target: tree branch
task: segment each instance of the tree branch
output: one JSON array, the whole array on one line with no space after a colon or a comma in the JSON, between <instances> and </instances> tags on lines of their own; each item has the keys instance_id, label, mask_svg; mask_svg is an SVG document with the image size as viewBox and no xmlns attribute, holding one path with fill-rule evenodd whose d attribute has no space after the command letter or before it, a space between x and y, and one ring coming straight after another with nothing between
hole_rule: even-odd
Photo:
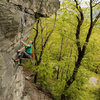
<instances>
[{"instance_id":1,"label":"tree branch","mask_svg":"<svg viewBox=\"0 0 100 100\"><path fill-rule=\"evenodd\" d=\"M99 14L98 14L93 22L93 26L94 26L100 17L100 11Z\"/></svg>"},{"instance_id":2,"label":"tree branch","mask_svg":"<svg viewBox=\"0 0 100 100\"><path fill-rule=\"evenodd\" d=\"M42 27L42 23L40 19L40 23L41 31L41 35L42 45L43 47L43 39L44 41L42 34L43 36L43 34L45 27Z\"/></svg>"},{"instance_id":3,"label":"tree branch","mask_svg":"<svg viewBox=\"0 0 100 100\"><path fill-rule=\"evenodd\" d=\"M53 32L56 24L57 14L58 13L55 13L55 17L54 26L52 30L47 33L51 33L47 36L47 40L46 38L44 45L43 46L44 48L49 38Z\"/></svg>"},{"instance_id":4,"label":"tree branch","mask_svg":"<svg viewBox=\"0 0 100 100\"><path fill-rule=\"evenodd\" d=\"M78 0L74 0L76 4L76 8L79 10L78 4L79 5L77 1Z\"/></svg>"},{"instance_id":5,"label":"tree branch","mask_svg":"<svg viewBox=\"0 0 100 100\"><path fill-rule=\"evenodd\" d=\"M90 27L92 27L93 23L93 15L92 2L94 1L90 0Z\"/></svg>"},{"instance_id":6,"label":"tree branch","mask_svg":"<svg viewBox=\"0 0 100 100\"><path fill-rule=\"evenodd\" d=\"M80 19L78 15L77 17L78 23L76 31L76 38L77 42L76 43L78 50L78 58L76 62L75 63L75 67L73 71L73 73L69 80L67 81L65 86L65 90L69 88L71 84L75 81L75 78L77 73L82 59L84 55L82 54L81 47L79 39L80 40L79 34L80 36L80 30L84 20L84 16L81 8L78 4L77 0L73 0L76 2L76 7L78 10L80 14Z\"/></svg>"},{"instance_id":7,"label":"tree branch","mask_svg":"<svg viewBox=\"0 0 100 100\"><path fill-rule=\"evenodd\" d=\"M91 23L90 21L90 27L86 38L85 42L83 46L82 53L85 53L87 44L88 44L90 36L91 36L93 28L96 23L100 17L100 13L97 15L94 21L93 20L92 11L93 13L92 6L92 0L90 0L90 19Z\"/></svg>"},{"instance_id":8,"label":"tree branch","mask_svg":"<svg viewBox=\"0 0 100 100\"><path fill-rule=\"evenodd\" d=\"M79 39L80 39L79 34L80 36L80 29L84 19L84 16L81 8L77 1L78 0L74 0L76 4L76 7L80 14L80 18L81 17L80 19L78 15L77 17L76 15L78 23L76 31L76 38L77 42L76 43L78 50L78 54L82 53L81 52L81 47Z\"/></svg>"},{"instance_id":9,"label":"tree branch","mask_svg":"<svg viewBox=\"0 0 100 100\"><path fill-rule=\"evenodd\" d=\"M98 5L99 3L100 5L100 2L96 3L96 4L92 6L92 8Z\"/></svg>"},{"instance_id":10,"label":"tree branch","mask_svg":"<svg viewBox=\"0 0 100 100\"><path fill-rule=\"evenodd\" d=\"M33 28L36 32L38 30L33 27Z\"/></svg>"},{"instance_id":11,"label":"tree branch","mask_svg":"<svg viewBox=\"0 0 100 100\"><path fill-rule=\"evenodd\" d=\"M43 45L42 44L42 49L40 53L38 64L42 61L41 60L43 53L45 47L50 37L54 30L56 24L57 14L56 12L55 15L55 20L53 29L50 31L49 30L50 33L47 37Z\"/></svg>"},{"instance_id":12,"label":"tree branch","mask_svg":"<svg viewBox=\"0 0 100 100\"><path fill-rule=\"evenodd\" d=\"M80 36L80 21L78 15L77 17L78 23L76 31L76 41L77 39L76 44L78 49L78 53L82 52L81 51L81 47L79 39L80 39L79 34Z\"/></svg>"},{"instance_id":13,"label":"tree branch","mask_svg":"<svg viewBox=\"0 0 100 100\"><path fill-rule=\"evenodd\" d=\"M94 26L100 17L100 11L99 13L96 17L94 21L93 20L92 13L91 9L92 10L92 5L90 4L91 6L90 7L91 11L90 9L91 13L90 11L90 16L91 20L90 18L91 21L90 26L87 37L86 38L84 46L85 46L88 41L89 43L89 39L92 32L92 30ZM93 0L91 0L91 1L92 1Z\"/></svg>"},{"instance_id":14,"label":"tree branch","mask_svg":"<svg viewBox=\"0 0 100 100\"><path fill-rule=\"evenodd\" d=\"M34 55L35 53L36 65L38 61L36 50L36 40L38 36L38 32L39 34L38 29L39 20L37 20L36 27L36 34L34 38L34 42L32 43L34 43L33 48L34 46Z\"/></svg>"}]
</instances>

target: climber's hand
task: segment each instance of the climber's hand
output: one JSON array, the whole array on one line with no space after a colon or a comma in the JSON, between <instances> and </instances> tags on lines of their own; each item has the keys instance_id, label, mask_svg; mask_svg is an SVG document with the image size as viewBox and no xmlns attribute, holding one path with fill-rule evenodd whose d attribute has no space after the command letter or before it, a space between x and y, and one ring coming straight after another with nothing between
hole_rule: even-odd
<instances>
[{"instance_id":1,"label":"climber's hand","mask_svg":"<svg viewBox=\"0 0 100 100\"><path fill-rule=\"evenodd\" d=\"M18 53L22 51L18 50L17 53L18 51Z\"/></svg>"},{"instance_id":2,"label":"climber's hand","mask_svg":"<svg viewBox=\"0 0 100 100\"><path fill-rule=\"evenodd\" d=\"M25 42L21 41L22 44Z\"/></svg>"}]
</instances>

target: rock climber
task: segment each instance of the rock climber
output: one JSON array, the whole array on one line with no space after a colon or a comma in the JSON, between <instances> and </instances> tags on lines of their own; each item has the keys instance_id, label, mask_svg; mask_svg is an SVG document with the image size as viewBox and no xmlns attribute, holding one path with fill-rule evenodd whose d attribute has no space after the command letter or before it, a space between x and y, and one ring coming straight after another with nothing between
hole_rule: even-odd
<instances>
[{"instance_id":1,"label":"rock climber","mask_svg":"<svg viewBox=\"0 0 100 100\"><path fill-rule=\"evenodd\" d=\"M14 61L19 62L20 62L20 66L22 62L22 58L31 58L32 54L32 46L33 42L31 41L30 40L28 44L22 41L20 42L24 45L21 49L17 50L19 51L17 52L21 54L17 57L19 58Z\"/></svg>"}]
</instances>

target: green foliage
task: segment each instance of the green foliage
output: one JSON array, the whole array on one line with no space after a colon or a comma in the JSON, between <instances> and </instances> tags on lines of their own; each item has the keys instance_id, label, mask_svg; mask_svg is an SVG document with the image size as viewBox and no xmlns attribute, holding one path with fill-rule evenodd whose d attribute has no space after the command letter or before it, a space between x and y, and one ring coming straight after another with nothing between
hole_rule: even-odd
<instances>
[{"instance_id":1,"label":"green foliage","mask_svg":"<svg viewBox=\"0 0 100 100\"><path fill-rule=\"evenodd\" d=\"M24 63L35 71L33 72L38 72L38 82L40 82L42 88L44 88L50 91L55 98L56 100L60 100L60 97L63 93L64 88L67 80L72 76L73 70L75 66L75 63L78 57L78 53L76 43L78 41L80 41L82 47L85 41L86 36L89 28L89 22L90 22L89 18L89 14L86 14L89 12L89 8L82 8L85 17L84 22L81 28L80 40L76 40L75 35L76 31L77 21L76 16L78 13L77 9L75 7L75 3L72 1L74 0L65 0L62 4L62 6L60 10L58 11L58 15L55 29L50 37L44 50L44 52L42 56L42 60L40 64L37 66L32 67L33 65L29 62ZM100 75L100 33L99 35L100 29L100 24L99 26L100 20L98 20L98 21L94 28L92 32L92 35L89 42L88 46L87 46L85 55L82 61L81 66L78 72L76 79L72 85L64 93L66 96L68 100L99 100L99 93L100 91L98 90L100 87L96 88L95 85L93 89L89 82L89 78L93 76L94 74L92 73L97 73L99 77ZM54 26L54 22L55 18L54 15L49 18L41 18L41 24L40 26L40 23L39 26L39 32L38 37L36 41L36 48L38 56L39 57L41 50L41 44L45 42L45 40L48 35L47 33L51 31L52 30ZM33 29L29 38L31 40L33 40L35 36L36 31L34 30ZM41 27L42 24L42 26L44 29L43 33L41 33ZM61 59L59 62L60 52L61 54ZM57 74L59 71L58 78L57 80ZM95 8L97 9L100 7L98 6ZM62 52L61 49L61 45L62 47ZM63 37L63 41L62 43L62 39ZM43 37L43 42L42 40ZM34 53L34 48L33 51Z\"/></svg>"}]
</instances>

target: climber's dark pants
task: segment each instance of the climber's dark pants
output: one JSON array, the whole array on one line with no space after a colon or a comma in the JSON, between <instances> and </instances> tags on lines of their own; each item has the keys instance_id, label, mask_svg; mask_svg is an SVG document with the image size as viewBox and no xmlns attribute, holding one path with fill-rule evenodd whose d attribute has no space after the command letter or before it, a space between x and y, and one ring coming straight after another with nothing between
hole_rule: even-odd
<instances>
[{"instance_id":1,"label":"climber's dark pants","mask_svg":"<svg viewBox=\"0 0 100 100\"><path fill-rule=\"evenodd\" d=\"M20 59L20 65L22 62L22 58L31 58L31 53L27 53L25 51L21 52L21 53L18 58Z\"/></svg>"}]
</instances>

